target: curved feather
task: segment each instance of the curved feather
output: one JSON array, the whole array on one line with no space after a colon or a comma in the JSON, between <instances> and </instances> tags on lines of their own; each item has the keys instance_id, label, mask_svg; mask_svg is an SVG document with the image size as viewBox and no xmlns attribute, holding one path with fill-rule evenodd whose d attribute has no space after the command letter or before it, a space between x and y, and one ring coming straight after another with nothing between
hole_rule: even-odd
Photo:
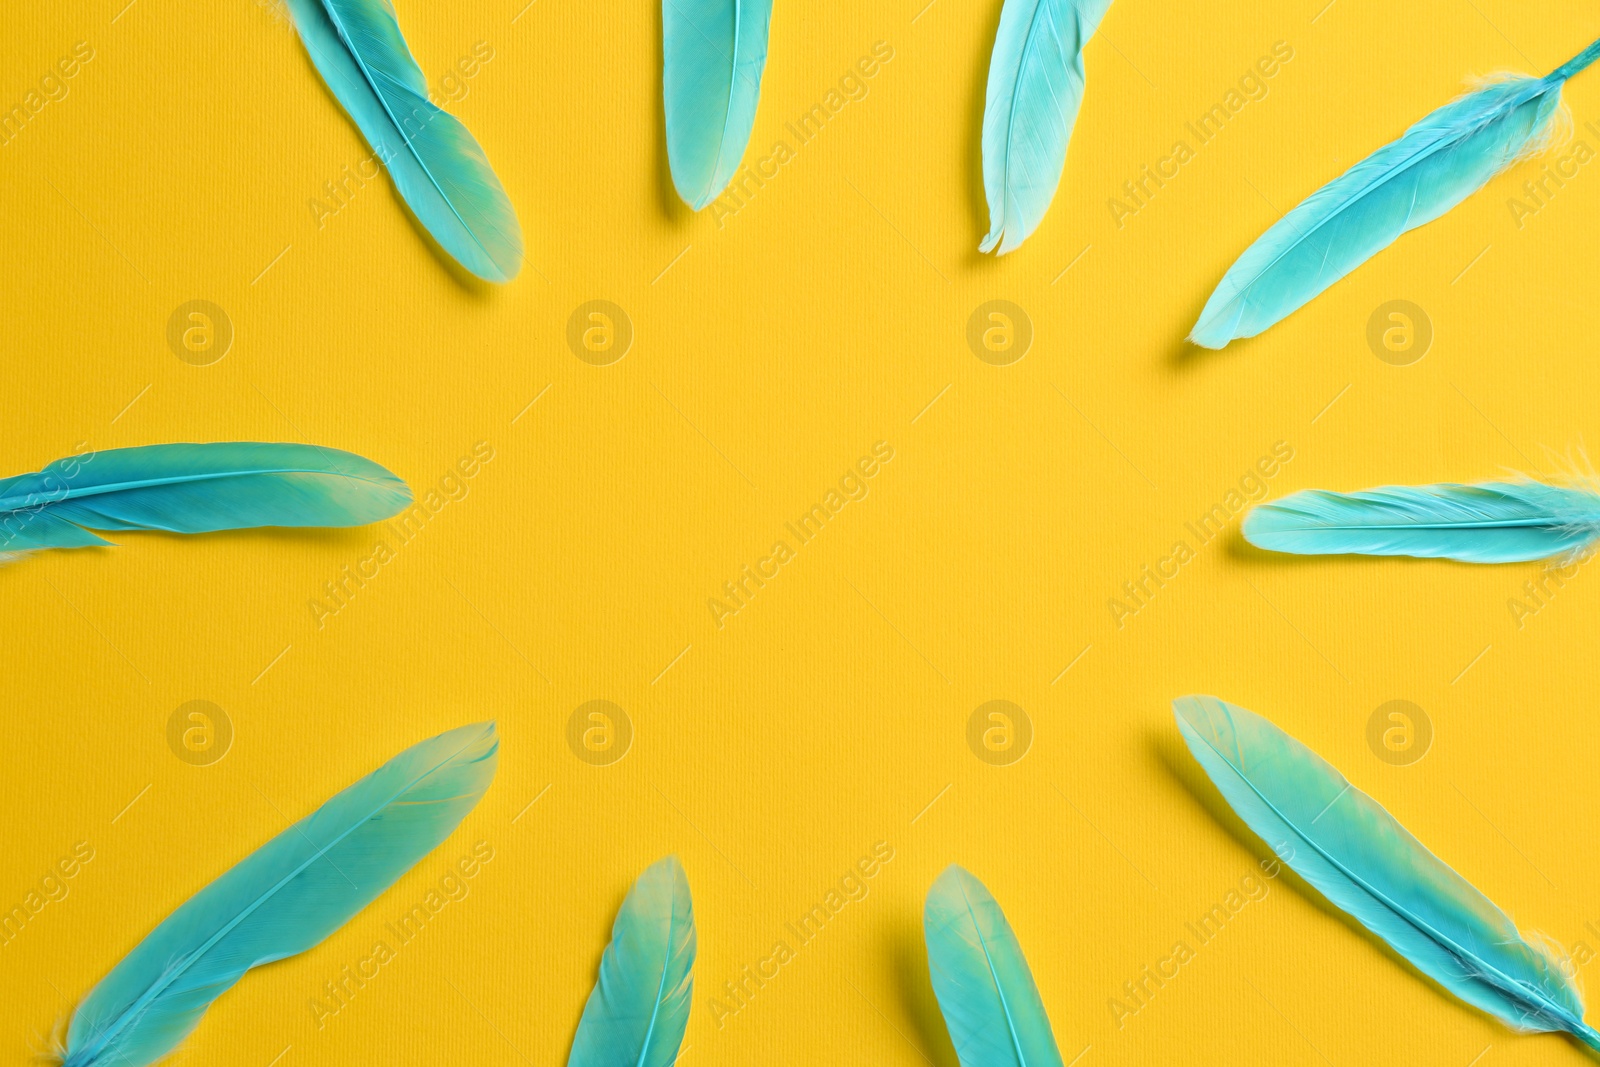
<instances>
[{"instance_id":1,"label":"curved feather","mask_svg":"<svg viewBox=\"0 0 1600 1067\"><path fill-rule=\"evenodd\" d=\"M263 526L332 527L361 525L394 515L413 499L404 482L374 462L341 450L300 444L222 442L162 444L87 453L55 461L39 471L0 480L0 553L111 544L89 531L161 530L181 534Z\"/></svg>"},{"instance_id":2,"label":"curved feather","mask_svg":"<svg viewBox=\"0 0 1600 1067\"><path fill-rule=\"evenodd\" d=\"M1391 142L1313 194L1271 227L1233 264L1210 297L1189 338L1195 345L1219 349L1235 338L1254 336L1292 313L1403 234L1443 215L1517 160L1546 146L1566 79L1592 62L1600 46L1599 41L1544 78L1516 76L1490 83L1434 111Z\"/></svg>"},{"instance_id":3,"label":"curved feather","mask_svg":"<svg viewBox=\"0 0 1600 1067\"><path fill-rule=\"evenodd\" d=\"M772 0L662 0L663 50L663 95L668 158L674 184L681 198L697 212L713 201L725 188L740 163L751 135L766 58Z\"/></svg>"},{"instance_id":4,"label":"curved feather","mask_svg":"<svg viewBox=\"0 0 1600 1067\"><path fill-rule=\"evenodd\" d=\"M1586 490L1529 482L1382 487L1348 494L1317 490L1303 491L1253 509L1242 523L1243 537L1256 546L1285 553L1395 555L1489 563L1529 561L1580 552L1600 536L1600 496Z\"/></svg>"},{"instance_id":5,"label":"curved feather","mask_svg":"<svg viewBox=\"0 0 1600 1067\"><path fill-rule=\"evenodd\" d=\"M1173 701L1177 724L1192 753L1232 808L1298 874L1338 907L1354 917L1420 970L1456 996L1522 1031L1567 1031L1600 1049L1600 1034L1584 1024L1581 994L1548 948L1528 943L1499 908L1427 849L1380 806L1309 749L1257 715L1209 696L1189 696Z\"/></svg>"},{"instance_id":6,"label":"curved feather","mask_svg":"<svg viewBox=\"0 0 1600 1067\"><path fill-rule=\"evenodd\" d=\"M1036 229L1049 207L1061 179L1067 149L1084 90L1083 47L1096 30L1112 0L1005 0L990 61L982 138L984 182L991 226L979 249L1004 254L1016 248Z\"/></svg>"},{"instance_id":7,"label":"curved feather","mask_svg":"<svg viewBox=\"0 0 1600 1067\"><path fill-rule=\"evenodd\" d=\"M254 966L291 956L315 946L350 919L445 839L483 796L495 772L499 742L492 722L455 729L408 749L283 832L184 903L127 955L78 1006L69 1028L63 1067L142 1067L171 1051L196 1025L208 1006Z\"/></svg>"},{"instance_id":8,"label":"curved feather","mask_svg":"<svg viewBox=\"0 0 1600 1067\"><path fill-rule=\"evenodd\" d=\"M676 856L670 856L649 867L631 888L614 922L612 940L602 955L599 978L586 1003L569 1057L568 1067L671 1067L678 1055L690 1012L697 941L690 892L684 871Z\"/></svg>"},{"instance_id":9,"label":"curved feather","mask_svg":"<svg viewBox=\"0 0 1600 1067\"><path fill-rule=\"evenodd\" d=\"M925 902L924 923L931 982L962 1067L1061 1067L1062 1062L1044 1006L1018 942L996 901L978 879L959 866L951 865L936 879Z\"/></svg>"},{"instance_id":10,"label":"curved feather","mask_svg":"<svg viewBox=\"0 0 1600 1067\"><path fill-rule=\"evenodd\" d=\"M514 209L478 143L462 123L429 102L426 81L402 35L390 0L287 0L295 25L318 71L390 173L401 196L437 243L468 271L490 282L507 282L519 272L523 257L522 234Z\"/></svg>"}]
</instances>

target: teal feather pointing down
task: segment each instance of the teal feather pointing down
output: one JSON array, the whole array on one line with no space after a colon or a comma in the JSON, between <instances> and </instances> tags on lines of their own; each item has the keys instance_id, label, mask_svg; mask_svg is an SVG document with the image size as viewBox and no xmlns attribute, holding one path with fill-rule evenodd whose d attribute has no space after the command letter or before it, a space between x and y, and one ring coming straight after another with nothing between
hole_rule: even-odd
<instances>
[{"instance_id":1,"label":"teal feather pointing down","mask_svg":"<svg viewBox=\"0 0 1600 1067\"><path fill-rule=\"evenodd\" d=\"M0 556L43 549L110 545L90 530L120 531L153 530L187 534L254 527L337 527L361 525L392 516L412 501L406 484L377 463L338 449L291 443L220 442L162 444L86 453L55 461L37 472L0 479Z\"/></svg>"},{"instance_id":2,"label":"teal feather pointing down","mask_svg":"<svg viewBox=\"0 0 1600 1067\"><path fill-rule=\"evenodd\" d=\"M1337 907L1354 917L1427 976L1461 999L1522 1031L1565 1031L1600 1050L1600 1034L1583 1023L1583 998L1552 951L1524 939L1509 918L1472 885L1433 855L1390 814L1309 749L1261 717L1210 696L1189 696L1173 701L1177 724L1189 748L1233 810L1281 859Z\"/></svg>"},{"instance_id":3,"label":"teal feather pointing down","mask_svg":"<svg viewBox=\"0 0 1600 1067\"><path fill-rule=\"evenodd\" d=\"M1389 486L1349 494L1310 489L1254 508L1242 523L1242 534L1250 543L1269 550L1298 554L1356 554L1450 559L1475 563L1521 562L1581 553L1600 538L1600 496L1588 490L1525 481L1460 485Z\"/></svg>"},{"instance_id":4,"label":"teal feather pointing down","mask_svg":"<svg viewBox=\"0 0 1600 1067\"><path fill-rule=\"evenodd\" d=\"M924 926L931 982L962 1067L1061 1067L1062 1061L1039 993L1020 946L997 902L981 882L960 866L951 865L935 880L925 903Z\"/></svg>"},{"instance_id":5,"label":"teal feather pointing down","mask_svg":"<svg viewBox=\"0 0 1600 1067\"><path fill-rule=\"evenodd\" d=\"M979 246L981 251L1004 254L1017 248L1039 226L1057 190L1084 89L1082 50L1109 8L1111 0L1005 0L989 66L982 137L983 173L991 227Z\"/></svg>"},{"instance_id":6,"label":"teal feather pointing down","mask_svg":"<svg viewBox=\"0 0 1600 1067\"><path fill-rule=\"evenodd\" d=\"M663 50L663 96L668 157L674 184L681 198L696 211L703 209L720 195L739 166L751 135L766 60L772 0L662 0Z\"/></svg>"},{"instance_id":7,"label":"teal feather pointing down","mask_svg":"<svg viewBox=\"0 0 1600 1067\"><path fill-rule=\"evenodd\" d=\"M514 209L480 146L463 124L429 102L426 80L402 36L391 0L287 0L293 20L317 70L385 166L410 209L438 244L469 272L490 282L507 282L519 272L523 258L522 234Z\"/></svg>"},{"instance_id":8,"label":"teal feather pointing down","mask_svg":"<svg viewBox=\"0 0 1600 1067\"><path fill-rule=\"evenodd\" d=\"M681 864L674 855L657 862L641 875L626 897L614 923L612 940L602 955L599 978L586 1003L569 1057L568 1067L671 1067L678 1056L690 1012L697 941L689 886Z\"/></svg>"},{"instance_id":9,"label":"teal feather pointing down","mask_svg":"<svg viewBox=\"0 0 1600 1067\"><path fill-rule=\"evenodd\" d=\"M1544 78L1516 76L1493 81L1434 111L1391 142L1306 199L1267 230L1231 266L1207 302L1189 338L1196 345L1217 350L1233 339L1255 336L1294 312L1407 232L1442 216L1515 162L1549 143L1565 81L1600 56L1599 40Z\"/></svg>"},{"instance_id":10,"label":"teal feather pointing down","mask_svg":"<svg viewBox=\"0 0 1600 1067\"><path fill-rule=\"evenodd\" d=\"M70 1024L62 1067L142 1067L166 1055L194 1029L209 1006L253 967L304 952L341 927L446 838L483 796L494 775L499 747L493 722L457 728L406 750L287 829L188 900L162 922L110 972L78 1006Z\"/></svg>"}]
</instances>

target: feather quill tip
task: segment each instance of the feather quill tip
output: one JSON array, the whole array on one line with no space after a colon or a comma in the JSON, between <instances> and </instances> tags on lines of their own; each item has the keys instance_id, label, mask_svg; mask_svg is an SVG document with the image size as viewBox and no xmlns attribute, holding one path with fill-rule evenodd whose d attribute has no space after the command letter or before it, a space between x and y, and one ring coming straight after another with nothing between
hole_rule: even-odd
<instances>
[{"instance_id":1,"label":"feather quill tip","mask_svg":"<svg viewBox=\"0 0 1600 1067\"><path fill-rule=\"evenodd\" d=\"M1207 350L1216 351L1224 349L1233 341L1256 336L1268 327L1264 326L1246 331L1241 329L1242 307L1235 307L1235 293L1224 294L1225 281L1214 291L1185 339L1190 344Z\"/></svg>"},{"instance_id":2,"label":"feather quill tip","mask_svg":"<svg viewBox=\"0 0 1600 1067\"><path fill-rule=\"evenodd\" d=\"M1018 236L1005 227L1003 220L980 241L979 249L981 253L994 253L997 257L1010 253L1020 246L1034 230L1030 229Z\"/></svg>"},{"instance_id":3,"label":"feather quill tip","mask_svg":"<svg viewBox=\"0 0 1600 1067\"><path fill-rule=\"evenodd\" d=\"M1185 338L1186 342L1196 347L1214 351L1224 349L1232 338L1218 337L1215 331L1202 328L1202 323L1197 321L1196 325Z\"/></svg>"}]
</instances>

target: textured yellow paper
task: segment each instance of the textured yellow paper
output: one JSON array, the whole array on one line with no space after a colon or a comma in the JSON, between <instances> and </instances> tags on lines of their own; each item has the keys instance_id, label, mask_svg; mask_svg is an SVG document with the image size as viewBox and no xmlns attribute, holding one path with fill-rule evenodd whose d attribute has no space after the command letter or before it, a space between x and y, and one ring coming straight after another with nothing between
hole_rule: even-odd
<instances>
[{"instance_id":1,"label":"textured yellow paper","mask_svg":"<svg viewBox=\"0 0 1600 1067\"><path fill-rule=\"evenodd\" d=\"M0 473L24 472L72 451L174 440L310 440L364 453L435 497L427 518L354 531L122 537L117 549L50 553L0 568L8 728L1 733L0 1048L16 1063L156 921L252 849L405 746L467 720L497 718L505 745L498 782L453 838L318 950L255 972L217 1002L180 1055L191 1065L562 1063L623 893L649 862L677 851L693 885L701 946L685 1064L953 1063L921 950L921 897L943 866L960 861L994 891L1027 951L1066 1060L1088 1067L1161 1063L1585 1063L1562 1038L1518 1036L1446 998L1288 876L1263 877L1264 849L1226 811L1182 749L1167 706L1174 695L1211 691L1272 718L1336 764L1522 924L1600 951L1599 724L1592 693L1600 577L1413 561L1281 561L1193 528L1264 494L1548 470L1596 424L1600 167L1563 152L1521 166L1256 340L1203 356L1179 343L1231 259L1287 208L1485 72L1551 70L1600 32L1578 2L1117 4L1087 51L1088 90L1059 195L1038 233L1008 258L986 259L976 128L999 0L778 5L743 194L693 217L674 198L661 143L658 12L652 3L394 2L437 96L476 133L520 211L529 263L508 288L466 287L429 249L270 2L96 1L11 6L0 19L0 109L25 108L0 149L7 366ZM1599 74L1569 86L1577 140L1600 150ZM808 542L790 527L842 503Z\"/></svg>"}]
</instances>

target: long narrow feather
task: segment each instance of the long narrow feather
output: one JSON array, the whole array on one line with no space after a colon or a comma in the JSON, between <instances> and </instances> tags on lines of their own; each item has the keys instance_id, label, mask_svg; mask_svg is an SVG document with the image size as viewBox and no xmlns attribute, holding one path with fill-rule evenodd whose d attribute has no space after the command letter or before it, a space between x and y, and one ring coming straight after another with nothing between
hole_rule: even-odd
<instances>
[{"instance_id":1,"label":"long narrow feather","mask_svg":"<svg viewBox=\"0 0 1600 1067\"><path fill-rule=\"evenodd\" d=\"M690 1012L697 941L690 892L684 871L676 856L670 856L649 867L631 888L614 921L612 940L603 953L598 981L587 1000L568 1060L568 1067L671 1067L678 1055Z\"/></svg>"},{"instance_id":2,"label":"long narrow feather","mask_svg":"<svg viewBox=\"0 0 1600 1067\"><path fill-rule=\"evenodd\" d=\"M663 50L663 95L668 158L675 187L682 199L698 212L718 197L729 182L744 155L753 125L766 58L772 0L662 0Z\"/></svg>"},{"instance_id":3,"label":"long narrow feather","mask_svg":"<svg viewBox=\"0 0 1600 1067\"><path fill-rule=\"evenodd\" d=\"M1600 1049L1600 1034L1585 1024L1580 992L1549 948L1528 942L1499 908L1427 849L1379 805L1309 749L1257 715L1209 696L1189 696L1173 701L1177 724L1192 753L1234 811L1293 869L1335 905L1355 918L1421 971L1456 996L1521 1031L1565 1031Z\"/></svg>"},{"instance_id":4,"label":"long narrow feather","mask_svg":"<svg viewBox=\"0 0 1600 1067\"><path fill-rule=\"evenodd\" d=\"M962 1067L1061 1067L1062 1061L1039 993L1017 939L994 898L976 878L960 866L951 865L936 879L925 902L924 923L931 982Z\"/></svg>"},{"instance_id":5,"label":"long narrow feather","mask_svg":"<svg viewBox=\"0 0 1600 1067\"><path fill-rule=\"evenodd\" d=\"M1600 538L1600 495L1588 490L1526 481L1459 485L1389 486L1349 494L1317 490L1303 491L1253 509L1241 524L1244 538L1258 547L1285 553L1390 555L1448 559L1478 563L1520 562L1580 553Z\"/></svg>"},{"instance_id":6,"label":"long narrow feather","mask_svg":"<svg viewBox=\"0 0 1600 1067\"><path fill-rule=\"evenodd\" d=\"M158 926L111 971L79 1005L69 1027L63 1067L143 1067L168 1053L196 1026L209 1005L253 967L307 951L338 929L446 838L486 792L497 766L498 740L492 722L457 728L406 750L281 833L186 902Z\"/></svg>"},{"instance_id":7,"label":"long narrow feather","mask_svg":"<svg viewBox=\"0 0 1600 1067\"><path fill-rule=\"evenodd\" d=\"M1405 233L1443 215L1514 162L1545 147L1551 141L1565 81L1600 56L1600 40L1544 78L1515 76L1490 82L1431 113L1401 136L1310 196L1271 227L1237 259L1213 292L1189 338L1195 345L1219 349L1235 338L1255 336L1292 313Z\"/></svg>"},{"instance_id":8,"label":"long narrow feather","mask_svg":"<svg viewBox=\"0 0 1600 1067\"><path fill-rule=\"evenodd\" d=\"M522 234L514 209L479 144L462 123L429 102L426 80L403 38L391 0L287 0L295 25L318 71L390 173L401 196L436 242L469 272L491 282L507 282L519 272L523 257Z\"/></svg>"},{"instance_id":9,"label":"long narrow feather","mask_svg":"<svg viewBox=\"0 0 1600 1067\"><path fill-rule=\"evenodd\" d=\"M1004 254L1017 248L1040 225L1062 177L1067 149L1084 91L1083 47L1096 30L1112 0L1005 0L990 61L982 137L983 173L991 226L979 249Z\"/></svg>"},{"instance_id":10,"label":"long narrow feather","mask_svg":"<svg viewBox=\"0 0 1600 1067\"><path fill-rule=\"evenodd\" d=\"M300 444L222 442L163 444L93 452L57 460L39 471L0 480L0 556L36 550L111 544L90 531L158 530L185 534L264 526L333 527L361 525L392 516L413 499L404 482L374 462L341 450Z\"/></svg>"}]
</instances>

